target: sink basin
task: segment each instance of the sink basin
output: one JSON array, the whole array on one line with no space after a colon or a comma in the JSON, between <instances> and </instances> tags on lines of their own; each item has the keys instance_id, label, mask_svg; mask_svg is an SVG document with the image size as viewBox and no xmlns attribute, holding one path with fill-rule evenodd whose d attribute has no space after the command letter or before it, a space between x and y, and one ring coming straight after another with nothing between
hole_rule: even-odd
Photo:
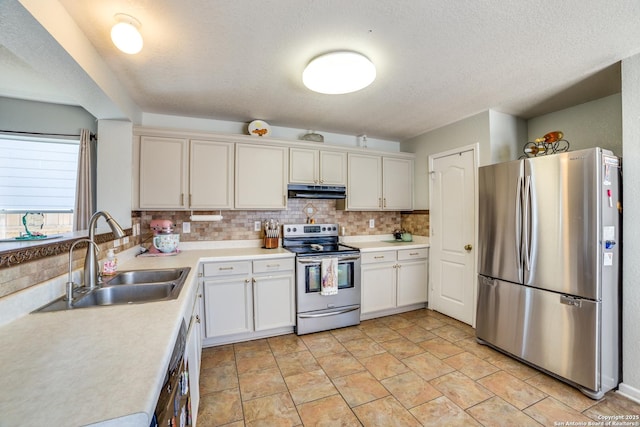
<instances>
[{"instance_id":1,"label":"sink basin","mask_svg":"<svg viewBox=\"0 0 640 427\"><path fill-rule=\"evenodd\" d=\"M125 285L144 283L149 283L168 282L175 281L179 279L184 269L164 269L162 270L134 270L117 273L114 277L106 280L104 286Z\"/></svg>"},{"instance_id":2,"label":"sink basin","mask_svg":"<svg viewBox=\"0 0 640 427\"><path fill-rule=\"evenodd\" d=\"M74 294L75 301L70 306L63 296L35 311L36 312L45 312L114 305L136 304L177 299L190 271L189 267L169 269L135 270L121 272L109 279L101 286L91 291L85 288L78 288Z\"/></svg>"},{"instance_id":3,"label":"sink basin","mask_svg":"<svg viewBox=\"0 0 640 427\"><path fill-rule=\"evenodd\" d=\"M170 299L173 291L176 287L176 283L151 283L147 284L122 285L99 288L89 293L77 301L73 305L74 308L81 308L85 307L137 303Z\"/></svg>"}]
</instances>

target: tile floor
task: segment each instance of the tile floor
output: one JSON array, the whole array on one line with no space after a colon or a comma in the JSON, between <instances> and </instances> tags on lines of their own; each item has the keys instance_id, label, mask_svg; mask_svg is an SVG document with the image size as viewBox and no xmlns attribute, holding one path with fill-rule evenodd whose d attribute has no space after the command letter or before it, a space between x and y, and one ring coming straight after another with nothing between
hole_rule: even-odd
<instances>
[{"instance_id":1,"label":"tile floor","mask_svg":"<svg viewBox=\"0 0 640 427\"><path fill-rule=\"evenodd\" d=\"M415 426L521 426L598 425L604 415L639 416L640 405L610 391L600 403L589 399L576 390L542 373L475 342L473 328L439 313L424 309L362 322L359 326L301 336L288 335L204 349L202 363L199 426Z\"/></svg>"}]
</instances>

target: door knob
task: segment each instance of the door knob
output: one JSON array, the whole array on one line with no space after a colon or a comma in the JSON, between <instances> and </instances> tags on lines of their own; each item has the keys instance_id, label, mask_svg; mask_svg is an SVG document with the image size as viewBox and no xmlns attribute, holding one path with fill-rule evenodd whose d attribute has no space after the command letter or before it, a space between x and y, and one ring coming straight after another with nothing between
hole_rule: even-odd
<instances>
[{"instance_id":1,"label":"door knob","mask_svg":"<svg viewBox=\"0 0 640 427\"><path fill-rule=\"evenodd\" d=\"M464 249L468 252L470 252L472 249L472 245L470 244L466 244L464 247Z\"/></svg>"}]
</instances>

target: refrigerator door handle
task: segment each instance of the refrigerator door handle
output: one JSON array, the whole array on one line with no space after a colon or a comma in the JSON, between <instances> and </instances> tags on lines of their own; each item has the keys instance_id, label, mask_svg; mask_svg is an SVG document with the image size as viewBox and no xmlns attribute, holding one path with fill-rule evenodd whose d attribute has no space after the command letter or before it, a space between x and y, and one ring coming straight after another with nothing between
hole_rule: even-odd
<instances>
[{"instance_id":1,"label":"refrigerator door handle","mask_svg":"<svg viewBox=\"0 0 640 427\"><path fill-rule=\"evenodd\" d=\"M515 209L516 215L515 228L516 250L518 269L520 270L522 263L522 219L523 211L522 201L523 181L523 177L518 177L518 182L516 188L516 198L515 202L516 204ZM522 280L522 276L520 279Z\"/></svg>"},{"instance_id":2,"label":"refrigerator door handle","mask_svg":"<svg viewBox=\"0 0 640 427\"><path fill-rule=\"evenodd\" d=\"M523 225L523 234L524 238L523 251L524 264L527 271L531 271L531 225L532 217L531 212L532 208L531 191L531 176L527 176L525 180L524 191L524 202Z\"/></svg>"}]
</instances>

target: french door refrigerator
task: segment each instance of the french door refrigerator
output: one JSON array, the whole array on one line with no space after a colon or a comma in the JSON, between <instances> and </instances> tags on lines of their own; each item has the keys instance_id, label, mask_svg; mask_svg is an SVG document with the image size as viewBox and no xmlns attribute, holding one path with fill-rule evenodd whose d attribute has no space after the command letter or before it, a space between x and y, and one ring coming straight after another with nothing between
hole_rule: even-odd
<instances>
[{"instance_id":1,"label":"french door refrigerator","mask_svg":"<svg viewBox=\"0 0 640 427\"><path fill-rule=\"evenodd\" d=\"M620 283L619 279L620 247L620 187L619 182L620 160L609 151L595 148L502 163L479 168L479 273L476 330L477 341L490 345L553 375L578 388L591 398L598 399L618 385L620 378Z\"/></svg>"}]
</instances>

